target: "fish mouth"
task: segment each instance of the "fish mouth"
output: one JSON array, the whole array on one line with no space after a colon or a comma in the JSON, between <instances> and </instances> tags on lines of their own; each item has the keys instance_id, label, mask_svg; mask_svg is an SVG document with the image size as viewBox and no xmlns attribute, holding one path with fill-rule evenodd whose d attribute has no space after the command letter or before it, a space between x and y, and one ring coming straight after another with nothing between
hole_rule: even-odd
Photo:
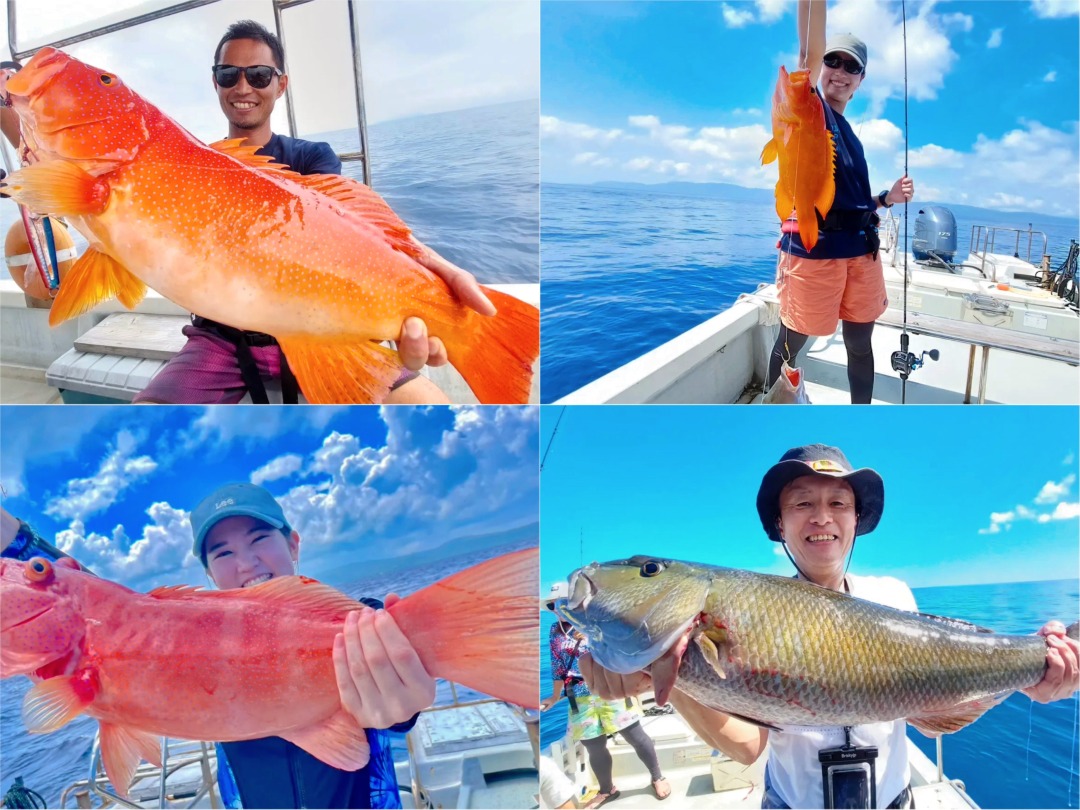
<instances>
[{"instance_id":1,"label":"fish mouth","mask_svg":"<svg viewBox=\"0 0 1080 810\"><path fill-rule=\"evenodd\" d=\"M556 606L556 613L577 627L589 639L589 651L598 662L607 669L622 674L629 674L643 669L658 659L682 638L697 622L698 614L697 610L687 619L659 637L654 637L650 629L650 621L656 612L665 605L666 600L658 599L634 627L619 621L605 622L603 615L590 615L589 606L601 590L588 574L593 567L587 566L574 572L569 581L569 597L564 606Z\"/></svg>"},{"instance_id":2,"label":"fish mouth","mask_svg":"<svg viewBox=\"0 0 1080 810\"><path fill-rule=\"evenodd\" d=\"M0 625L0 633L6 633L31 622L43 615L53 608L51 606L47 606L27 618L18 621L12 624L8 624Z\"/></svg>"}]
</instances>

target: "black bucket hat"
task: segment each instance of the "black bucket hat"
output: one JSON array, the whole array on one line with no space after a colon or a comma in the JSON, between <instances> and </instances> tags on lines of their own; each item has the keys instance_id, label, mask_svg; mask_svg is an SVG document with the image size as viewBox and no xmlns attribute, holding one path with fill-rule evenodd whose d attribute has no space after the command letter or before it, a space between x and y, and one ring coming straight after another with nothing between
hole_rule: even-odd
<instances>
[{"instance_id":1,"label":"black bucket hat","mask_svg":"<svg viewBox=\"0 0 1080 810\"><path fill-rule=\"evenodd\" d=\"M812 444L791 449L784 454L779 461L768 470L762 480L757 497L757 508L763 527L772 541L783 542L776 524L779 516L779 496L784 487L796 478L808 475L816 475L845 480L854 490L858 519L856 535L868 534L876 527L882 515L884 503L884 485L879 473L869 468L854 470L842 451L835 447L819 444Z\"/></svg>"}]
</instances>

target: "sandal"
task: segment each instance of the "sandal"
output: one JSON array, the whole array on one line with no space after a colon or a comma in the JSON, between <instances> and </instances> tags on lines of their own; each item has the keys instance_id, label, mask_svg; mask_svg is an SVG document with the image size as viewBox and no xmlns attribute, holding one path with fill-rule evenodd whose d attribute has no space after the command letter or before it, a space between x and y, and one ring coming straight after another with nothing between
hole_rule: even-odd
<instances>
[{"instance_id":1,"label":"sandal","mask_svg":"<svg viewBox=\"0 0 1080 810\"><path fill-rule=\"evenodd\" d=\"M614 787L610 793L597 793L588 803L584 805L584 808L598 808L610 801L611 801L619 797L620 791Z\"/></svg>"},{"instance_id":2,"label":"sandal","mask_svg":"<svg viewBox=\"0 0 1080 810\"><path fill-rule=\"evenodd\" d=\"M652 788L657 799L662 801L670 796L671 792L671 788L665 777L660 777L662 778L652 781ZM661 787L662 785L665 791L661 792Z\"/></svg>"}]
</instances>

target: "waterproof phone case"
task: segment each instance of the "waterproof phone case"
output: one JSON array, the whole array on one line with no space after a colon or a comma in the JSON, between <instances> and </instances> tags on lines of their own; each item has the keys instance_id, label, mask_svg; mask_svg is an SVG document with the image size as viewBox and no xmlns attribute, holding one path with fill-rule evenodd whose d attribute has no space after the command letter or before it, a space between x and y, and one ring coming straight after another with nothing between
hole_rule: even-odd
<instances>
[{"instance_id":1,"label":"waterproof phone case","mask_svg":"<svg viewBox=\"0 0 1080 810\"><path fill-rule=\"evenodd\" d=\"M875 761L878 755L877 747L847 747L819 750L819 760L822 770L824 808L846 808L865 810L876 807Z\"/></svg>"}]
</instances>

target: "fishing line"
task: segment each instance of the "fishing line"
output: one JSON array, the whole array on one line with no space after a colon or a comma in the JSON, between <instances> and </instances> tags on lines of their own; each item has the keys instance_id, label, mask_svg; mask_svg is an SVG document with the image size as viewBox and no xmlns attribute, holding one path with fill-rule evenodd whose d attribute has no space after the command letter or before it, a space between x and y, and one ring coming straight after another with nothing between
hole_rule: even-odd
<instances>
[{"instance_id":1,"label":"fishing line","mask_svg":"<svg viewBox=\"0 0 1080 810\"><path fill-rule=\"evenodd\" d=\"M908 226L909 218L907 193L904 197L904 272L903 295L903 323L901 339L901 351L907 354L909 346L909 337L907 331L908 282ZM908 123L908 78L907 55L906 22L906 0L901 0L903 36L904 66L904 178L908 176L909 136ZM901 404L906 404L906 390L907 374L901 374Z\"/></svg>"}]
</instances>

